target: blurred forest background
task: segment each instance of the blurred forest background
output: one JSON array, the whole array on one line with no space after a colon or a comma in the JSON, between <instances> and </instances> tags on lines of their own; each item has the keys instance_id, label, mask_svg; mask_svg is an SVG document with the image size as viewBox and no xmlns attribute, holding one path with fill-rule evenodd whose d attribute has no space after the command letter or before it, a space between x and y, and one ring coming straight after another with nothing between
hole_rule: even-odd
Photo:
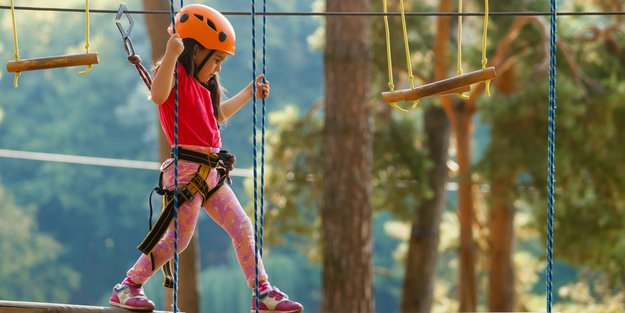
<instances>
[{"instance_id":1,"label":"blurred forest background","mask_svg":"<svg viewBox=\"0 0 625 313\"><path fill-rule=\"evenodd\" d=\"M474 87L475 96L467 102L453 97L422 100L420 109L403 114L381 103L379 95L388 88L382 17L370 17L370 52L357 61L372 65L369 76L346 73L354 84L366 84L370 91L368 109L372 135L371 194L372 279L374 312L454 312L460 310L545 311L545 276L548 76L548 17L492 16L489 23L488 63L497 67L499 77L492 82L490 98L483 95L483 86ZM625 30L622 16L560 16L558 20L558 115L557 119L554 310L564 312L625 312L625 151L622 136L625 131ZM156 171L23 160L3 157L0 161L0 299L87 304L107 306L111 288L140 255L136 247L148 229L148 195L159 179ZM322 312L323 286L321 216L324 188L324 78L325 19L307 16L271 16L267 18L267 76L271 83L266 165L266 264L272 282L306 307L306 312ZM85 76L78 75L79 67L22 73L18 89L13 89L13 75L0 71L0 149L150 161L159 161L157 115L144 84L128 61L112 14L91 13L90 50L100 53L100 64ZM249 294L227 235L205 215L198 224L201 312L243 312L249 309ZM21 58L27 58L84 52L85 15L76 12L16 11ZM449 31L441 35L437 17L407 17L414 74L418 84L455 75L455 19L448 19ZM225 63L220 78L232 95L252 80L250 17L228 16L237 31L237 54ZM237 168L252 168L252 112L250 104L222 127L224 147L237 155ZM463 45L464 72L480 68L483 17L464 17ZM396 86L407 87L400 18L394 15L390 19ZM621 0L560 2L559 11L625 11ZM0 10L0 60L11 61L14 53L10 10ZM268 0L268 11L303 12L326 9L324 1ZM151 46L143 16L133 15L136 22L132 40L146 67L150 64ZM491 11L549 11L549 1L517 1L513 3L491 1ZM455 0L406 1L408 11L426 12L457 9ZM234 190L251 215L252 178L234 177ZM225 12L249 10L249 1L198 1ZM160 277L155 277L146 284L146 291L162 308L164 300ZM61 2L16 0L19 6L55 6ZM91 0L91 9L117 9L117 3ZM465 2L465 11L484 11L482 1ZM65 0L62 7L84 8L84 0ZM410 245L423 236L428 255ZM437 56L435 42L442 37L448 48ZM126 0L130 10L142 10L142 1ZM371 1L370 11L382 11L382 1ZM411 305L410 295L430 300ZM446 59L442 78L435 64ZM439 141L442 154L432 150L434 138ZM389 1L389 11L398 11L398 1ZM469 251L473 265L460 257ZM432 181L446 189L438 193ZM429 288L412 288L410 281ZM9 6L9 0L0 0L0 6ZM470 212L468 223L461 211Z\"/></svg>"}]
</instances>

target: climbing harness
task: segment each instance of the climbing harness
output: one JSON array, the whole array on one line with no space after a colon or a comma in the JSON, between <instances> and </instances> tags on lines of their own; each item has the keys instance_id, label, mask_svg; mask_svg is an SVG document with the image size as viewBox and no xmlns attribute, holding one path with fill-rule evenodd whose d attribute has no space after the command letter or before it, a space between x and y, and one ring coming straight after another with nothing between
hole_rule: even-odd
<instances>
[{"instance_id":1,"label":"climbing harness","mask_svg":"<svg viewBox=\"0 0 625 313\"><path fill-rule=\"evenodd\" d=\"M229 173L235 160L234 155L225 150L216 153L206 154L190 150L179 148L179 159L181 160L195 163L199 165L198 169L195 175L188 184L179 186L179 197L177 205L181 207L185 202L193 200L198 193L206 201L226 183L231 184ZM143 241L139 244L138 249L145 254L152 258L152 264L154 267L154 262L152 251L164 235L174 216L174 191L165 189L163 185L163 172L161 172L159 180L159 186L155 187L151 193L149 202L150 208L149 231ZM153 211L151 198L154 191L163 197L163 208L154 226L152 226L152 213ZM172 269L172 264L168 263L162 268L164 276L164 285L169 288L173 288ZM211 170L215 169L219 172L220 178L217 184L211 189L206 182ZM174 158L174 153L172 150L170 157Z\"/></svg>"}]
</instances>

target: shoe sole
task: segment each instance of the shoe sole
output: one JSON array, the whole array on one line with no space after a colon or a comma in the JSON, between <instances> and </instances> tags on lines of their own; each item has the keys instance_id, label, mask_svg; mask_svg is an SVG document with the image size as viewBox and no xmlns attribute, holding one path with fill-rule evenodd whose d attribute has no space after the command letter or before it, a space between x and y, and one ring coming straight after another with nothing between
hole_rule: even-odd
<instances>
[{"instance_id":1,"label":"shoe sole","mask_svg":"<svg viewBox=\"0 0 625 313\"><path fill-rule=\"evenodd\" d=\"M152 308L142 308L134 307L122 304L117 302L109 301L109 304L115 307L121 308L133 311L150 312L154 311L153 310Z\"/></svg>"}]
</instances>

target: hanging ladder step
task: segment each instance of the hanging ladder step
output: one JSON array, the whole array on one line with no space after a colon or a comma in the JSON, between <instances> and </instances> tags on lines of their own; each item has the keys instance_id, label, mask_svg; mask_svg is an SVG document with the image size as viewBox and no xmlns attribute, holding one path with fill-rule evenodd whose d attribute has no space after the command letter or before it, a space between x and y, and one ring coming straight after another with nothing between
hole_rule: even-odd
<instances>
[{"instance_id":1,"label":"hanging ladder step","mask_svg":"<svg viewBox=\"0 0 625 313\"><path fill-rule=\"evenodd\" d=\"M390 103L404 101L411 101L427 97L455 93L459 90L466 90L467 87L473 84L489 80L496 77L496 72L494 67L490 67L485 69L479 70L443 80L434 82L411 89L383 92L382 95L382 101L385 103Z\"/></svg>"},{"instance_id":2,"label":"hanging ladder step","mask_svg":"<svg viewBox=\"0 0 625 313\"><path fill-rule=\"evenodd\" d=\"M84 53L86 54L66 55L49 57L28 59L24 59L16 61L11 61L7 62L7 71L11 73L54 68L76 66L99 64L99 57L97 53Z\"/></svg>"}]
</instances>

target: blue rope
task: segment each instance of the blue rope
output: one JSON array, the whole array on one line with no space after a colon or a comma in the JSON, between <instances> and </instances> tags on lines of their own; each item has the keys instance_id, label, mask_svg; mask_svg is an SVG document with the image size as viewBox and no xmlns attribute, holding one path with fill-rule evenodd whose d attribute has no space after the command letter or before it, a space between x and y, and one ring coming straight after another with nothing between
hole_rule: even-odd
<instances>
[{"instance_id":1,"label":"blue rope","mask_svg":"<svg viewBox=\"0 0 625 313\"><path fill-rule=\"evenodd\" d=\"M258 166L257 162L258 158L257 129L257 114L256 87L256 17L255 0L251 0L251 15L252 49L252 85L253 92L252 96L253 120L253 130L252 134L253 138L253 156L254 196L254 238L255 245L254 249L255 257L255 307L256 313L259 313L260 298L259 287L259 255L258 210L259 203L258 186Z\"/></svg>"},{"instance_id":2,"label":"blue rope","mask_svg":"<svg viewBox=\"0 0 625 313\"><path fill-rule=\"evenodd\" d=\"M178 143L178 135L179 131L178 127L179 121L178 84L178 80L177 61L174 70L174 88L175 92L174 103L174 177L174 213L173 217L174 223L174 240L173 244L174 252L173 291L172 309L174 313L178 313L178 268L179 264L178 253L178 162L179 158ZM174 0L170 0L170 13L173 33L176 33L175 21ZM184 4L182 0L180 0L180 7L182 8Z\"/></svg>"},{"instance_id":3,"label":"blue rope","mask_svg":"<svg viewBox=\"0 0 625 313\"><path fill-rule=\"evenodd\" d=\"M260 187L259 184L258 153L257 130L258 119L256 93L257 92L256 83L256 25L255 21L256 15L256 8L255 0L251 0L252 32L252 69L253 93L252 97L253 107L253 143L254 149L253 153L254 179L254 225L255 247L255 272L256 276L255 281L256 309L256 313L258 313L260 301L259 286L259 258L262 258L263 252L264 222L264 182L265 143L266 105L266 101L263 96L262 101L261 126L260 169ZM262 73L266 76L266 15L263 14L262 25ZM266 0L263 0L263 12L266 13Z\"/></svg>"},{"instance_id":4,"label":"blue rope","mask_svg":"<svg viewBox=\"0 0 625 313\"><path fill-rule=\"evenodd\" d=\"M260 187L260 225L261 223L260 232L260 254L261 260L263 255L264 235L264 197L265 175L264 167L265 159L265 141L266 133L265 135L266 121L266 100L264 96L262 99L262 110L261 127L262 131L261 138L261 164ZM263 83L266 79L266 15L267 9L266 4L266 0L263 0L262 32L262 63Z\"/></svg>"},{"instance_id":5,"label":"blue rope","mask_svg":"<svg viewBox=\"0 0 625 313\"><path fill-rule=\"evenodd\" d=\"M548 129L548 232L547 255L546 278L546 305L547 313L551 313L552 309L552 293L553 245L554 231L553 227L554 221L554 210L555 200L554 196L555 180L555 167L556 115L556 59L557 7L556 0L550 0L551 5L550 34L550 55L549 78L550 83L549 90L549 106Z\"/></svg>"}]
</instances>

